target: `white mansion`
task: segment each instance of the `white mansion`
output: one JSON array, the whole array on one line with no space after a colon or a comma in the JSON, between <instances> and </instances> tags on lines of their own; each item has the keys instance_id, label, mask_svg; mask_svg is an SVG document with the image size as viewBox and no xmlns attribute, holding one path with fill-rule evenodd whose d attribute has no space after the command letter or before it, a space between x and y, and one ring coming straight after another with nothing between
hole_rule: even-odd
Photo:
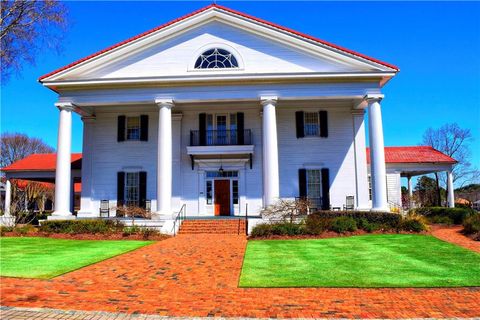
<instances>
[{"instance_id":1,"label":"white mansion","mask_svg":"<svg viewBox=\"0 0 480 320\"><path fill-rule=\"evenodd\" d=\"M143 206L148 204L158 219L169 219L184 206L189 216L240 215L257 213L280 198L289 199L306 196L319 208L344 207L347 198L353 199L355 208L361 210L388 210L386 171L381 111L382 87L400 70L394 66L315 38L233 10L214 4L94 54L41 77L39 82L59 95L56 105L60 111L55 181L55 210L53 217L59 219L73 219L71 205L71 133L72 111L81 115L84 124L82 168L81 172L82 190L79 217L99 217L101 201L107 200L112 208L123 204ZM372 199L370 201L366 147L366 124L369 130ZM365 110L370 116L365 125Z\"/></svg>"}]
</instances>

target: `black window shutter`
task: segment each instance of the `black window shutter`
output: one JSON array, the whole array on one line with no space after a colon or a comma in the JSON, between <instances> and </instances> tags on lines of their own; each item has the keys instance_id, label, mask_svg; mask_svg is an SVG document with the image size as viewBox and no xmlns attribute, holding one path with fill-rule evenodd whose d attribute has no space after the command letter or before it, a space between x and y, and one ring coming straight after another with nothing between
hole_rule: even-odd
<instances>
[{"instance_id":1,"label":"black window shutter","mask_svg":"<svg viewBox=\"0 0 480 320\"><path fill-rule=\"evenodd\" d=\"M307 196L307 188L306 173L306 169L299 169L298 173L299 179L299 197L304 198L308 197Z\"/></svg>"},{"instance_id":2,"label":"black window shutter","mask_svg":"<svg viewBox=\"0 0 480 320\"><path fill-rule=\"evenodd\" d=\"M125 141L125 130L126 120L126 116L122 115L120 116L118 116L117 135L117 140L118 142Z\"/></svg>"},{"instance_id":3,"label":"black window shutter","mask_svg":"<svg viewBox=\"0 0 480 320\"><path fill-rule=\"evenodd\" d=\"M139 201L140 201L139 205L141 208L145 208L146 207L147 181L147 172L143 171L142 171L140 172L139 173Z\"/></svg>"},{"instance_id":4,"label":"black window shutter","mask_svg":"<svg viewBox=\"0 0 480 320\"><path fill-rule=\"evenodd\" d=\"M125 172L117 172L117 207L119 207L123 206L124 202L124 194L125 176Z\"/></svg>"},{"instance_id":5,"label":"black window shutter","mask_svg":"<svg viewBox=\"0 0 480 320\"><path fill-rule=\"evenodd\" d=\"M199 145L201 146L205 146L206 144L206 114L204 113L200 113L199 116Z\"/></svg>"},{"instance_id":6,"label":"black window shutter","mask_svg":"<svg viewBox=\"0 0 480 320\"><path fill-rule=\"evenodd\" d=\"M237 133L238 145L243 145L245 144L244 129L244 113L242 112L238 112L237 115Z\"/></svg>"},{"instance_id":7,"label":"black window shutter","mask_svg":"<svg viewBox=\"0 0 480 320\"><path fill-rule=\"evenodd\" d=\"M320 137L328 137L328 118L327 111L319 111L320 127Z\"/></svg>"},{"instance_id":8,"label":"black window shutter","mask_svg":"<svg viewBox=\"0 0 480 320\"><path fill-rule=\"evenodd\" d=\"M323 168L322 170L321 168L321 173L322 193L322 209L325 210L329 210L330 208L330 197L329 192L330 184L329 173L329 169L327 168Z\"/></svg>"},{"instance_id":9,"label":"black window shutter","mask_svg":"<svg viewBox=\"0 0 480 320\"><path fill-rule=\"evenodd\" d=\"M304 136L304 112L302 111L298 111L295 113L296 119L296 137L299 138L303 138Z\"/></svg>"},{"instance_id":10,"label":"black window shutter","mask_svg":"<svg viewBox=\"0 0 480 320\"><path fill-rule=\"evenodd\" d=\"M148 115L141 115L140 118L140 130L141 128L140 139L142 141L148 141L148 124L149 122Z\"/></svg>"}]
</instances>

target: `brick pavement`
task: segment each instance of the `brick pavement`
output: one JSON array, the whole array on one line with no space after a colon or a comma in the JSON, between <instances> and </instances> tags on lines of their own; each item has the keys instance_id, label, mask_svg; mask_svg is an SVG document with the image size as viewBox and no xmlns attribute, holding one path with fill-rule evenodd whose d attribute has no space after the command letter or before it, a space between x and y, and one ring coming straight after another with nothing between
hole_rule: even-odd
<instances>
[{"instance_id":1,"label":"brick pavement","mask_svg":"<svg viewBox=\"0 0 480 320\"><path fill-rule=\"evenodd\" d=\"M480 253L480 241L475 241L467 237L461 233L463 227L459 226L448 227L438 226L432 226L432 235L442 240L447 241L477 252Z\"/></svg>"},{"instance_id":2,"label":"brick pavement","mask_svg":"<svg viewBox=\"0 0 480 320\"><path fill-rule=\"evenodd\" d=\"M44 320L121 320L185 320L189 319L196 320L206 320L213 319L210 317L168 317L155 315L137 314L113 313L98 311L78 311L54 309L42 308L32 308L10 307L0 307L0 319L5 320L25 320L27 319ZM216 320L262 320L268 320L273 318L227 318L217 317ZM475 319L473 318L446 318L449 319L466 319ZM437 318L425 318L422 320L433 320ZM314 320L323 320L328 318L317 318Z\"/></svg>"},{"instance_id":3,"label":"brick pavement","mask_svg":"<svg viewBox=\"0 0 480 320\"><path fill-rule=\"evenodd\" d=\"M454 317L480 317L480 288L394 288L372 289L348 288L237 288L246 242L245 236L219 235L181 235L49 280L1 278L1 304L7 306L53 308L68 310L104 311L111 312L153 314L168 316L286 318L431 318Z\"/></svg>"}]
</instances>

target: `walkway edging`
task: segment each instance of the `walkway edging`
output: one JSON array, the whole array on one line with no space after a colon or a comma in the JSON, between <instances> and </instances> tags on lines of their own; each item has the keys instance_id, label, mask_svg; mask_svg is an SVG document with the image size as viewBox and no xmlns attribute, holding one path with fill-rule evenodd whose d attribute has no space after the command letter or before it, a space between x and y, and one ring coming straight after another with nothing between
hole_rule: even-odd
<instances>
[{"instance_id":1,"label":"walkway edging","mask_svg":"<svg viewBox=\"0 0 480 320\"><path fill-rule=\"evenodd\" d=\"M18 307L0 306L0 318L4 320L37 319L52 319L61 320L65 319L86 320L111 320L115 319L134 320L184 320L188 319L203 320L212 320L212 317L173 317L142 314L137 314L115 313L99 311L86 311L66 310L46 308L28 308ZM219 317L215 317L214 320L231 320L235 319L242 320L269 320L275 318L251 318L235 317L231 318ZM318 320L324 320L329 319L333 320L338 319L346 319L344 318L311 318ZM472 320L477 318L441 318L444 319L451 319L460 320L458 319ZM420 320L434 320L440 318L414 318ZM408 319L412 319L410 318L399 318L399 320ZM294 319L306 319L304 318L291 318ZM378 320L382 318L378 318L376 319L369 319L372 320Z\"/></svg>"}]
</instances>

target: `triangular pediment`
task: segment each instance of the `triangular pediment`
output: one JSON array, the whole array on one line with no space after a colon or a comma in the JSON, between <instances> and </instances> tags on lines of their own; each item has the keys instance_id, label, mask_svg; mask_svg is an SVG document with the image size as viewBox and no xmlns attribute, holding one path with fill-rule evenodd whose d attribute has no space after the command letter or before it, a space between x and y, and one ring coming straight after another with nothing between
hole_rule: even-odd
<instances>
[{"instance_id":1,"label":"triangular pediment","mask_svg":"<svg viewBox=\"0 0 480 320\"><path fill-rule=\"evenodd\" d=\"M280 29L268 24L250 19L233 12L227 11L216 6L211 6L201 11L132 40L132 39L40 78L42 82L55 82L87 80L143 79L180 78L202 80L225 75L243 77L263 75L342 74L376 73L380 74L398 72L394 67L331 45ZM238 63L238 68L214 69L195 69L195 62L202 53L213 48L220 48L229 52L235 57Z\"/></svg>"}]
</instances>

